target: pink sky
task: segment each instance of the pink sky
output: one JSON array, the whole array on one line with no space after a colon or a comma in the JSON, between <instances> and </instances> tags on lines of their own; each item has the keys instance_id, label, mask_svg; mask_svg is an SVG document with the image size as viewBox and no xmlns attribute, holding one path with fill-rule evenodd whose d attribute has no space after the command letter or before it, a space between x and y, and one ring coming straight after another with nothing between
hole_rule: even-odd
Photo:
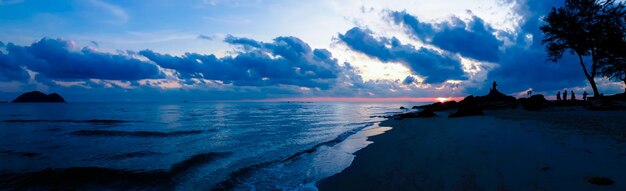
<instances>
[{"instance_id":1,"label":"pink sky","mask_svg":"<svg viewBox=\"0 0 626 191\"><path fill-rule=\"evenodd\" d=\"M313 97L309 98L281 98L273 99L251 100L244 100L242 101L263 102L284 102L288 101L307 102L437 102L438 100L434 97L401 97L379 98L352 97ZM454 97L449 99L452 99L458 101L464 99L461 97Z\"/></svg>"}]
</instances>

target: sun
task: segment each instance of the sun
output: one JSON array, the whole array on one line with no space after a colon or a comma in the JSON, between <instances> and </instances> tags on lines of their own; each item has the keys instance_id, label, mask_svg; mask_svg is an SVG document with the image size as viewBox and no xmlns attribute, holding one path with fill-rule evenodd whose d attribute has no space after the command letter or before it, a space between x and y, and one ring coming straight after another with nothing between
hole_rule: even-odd
<instances>
[{"instance_id":1,"label":"sun","mask_svg":"<svg viewBox=\"0 0 626 191\"><path fill-rule=\"evenodd\" d=\"M436 100L442 103L443 103L449 100L451 98L437 97Z\"/></svg>"}]
</instances>

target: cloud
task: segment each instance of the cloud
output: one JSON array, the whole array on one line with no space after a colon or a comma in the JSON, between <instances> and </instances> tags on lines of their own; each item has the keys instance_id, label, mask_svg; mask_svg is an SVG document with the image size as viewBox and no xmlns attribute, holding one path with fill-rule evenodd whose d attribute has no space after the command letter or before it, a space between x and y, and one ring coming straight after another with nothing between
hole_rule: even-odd
<instances>
[{"instance_id":1,"label":"cloud","mask_svg":"<svg viewBox=\"0 0 626 191\"><path fill-rule=\"evenodd\" d=\"M118 6L99 0L88 0L87 2L94 6L102 9L108 12L118 20L112 21L108 21L106 22L117 23L125 23L129 20L129 16L126 12L125 10Z\"/></svg>"},{"instance_id":2,"label":"cloud","mask_svg":"<svg viewBox=\"0 0 626 191\"><path fill-rule=\"evenodd\" d=\"M482 19L476 16L472 16L470 20L466 22L457 17L451 17L448 21L439 23L428 23L422 22L416 17L403 11L401 12L391 12L390 15L394 23L403 25L407 27L414 37L428 43L450 52L462 54L460 55L482 61L494 62L498 60L499 52L499 48L504 43L496 38L495 33L499 32L494 29Z\"/></svg>"},{"instance_id":3,"label":"cloud","mask_svg":"<svg viewBox=\"0 0 626 191\"><path fill-rule=\"evenodd\" d=\"M555 91L564 88L576 86L583 86L588 84L583 74L577 57L567 54L558 62L554 63L547 60L547 53L541 42L544 35L539 29L542 24L541 18L549 12L552 7L563 6L563 1L537 1L515 0L518 6L515 8L516 14L520 15L522 21L517 34L513 39L514 45L506 49L502 54L499 61L500 67L490 72L490 78L494 80L501 80L510 87L503 87L513 91L513 88L522 89L532 88L537 91Z\"/></svg>"},{"instance_id":4,"label":"cloud","mask_svg":"<svg viewBox=\"0 0 626 191\"><path fill-rule=\"evenodd\" d=\"M333 58L330 52L324 49L311 49L308 44L295 37L277 37L270 43L261 42L252 39L229 36L224 41L230 44L244 48L232 56L227 56L220 58L212 54L208 55L193 53L187 53L181 56L175 56L157 53L150 50L139 51L139 54L156 63L163 68L175 70L178 77L186 81L195 78L211 80L218 80L224 83L239 86L256 86L289 85L311 88L329 89L334 84L340 69L337 60Z\"/></svg>"},{"instance_id":5,"label":"cloud","mask_svg":"<svg viewBox=\"0 0 626 191\"><path fill-rule=\"evenodd\" d=\"M23 67L35 72L44 77L51 79L76 80L94 79L117 80L132 80L162 78L163 76L156 65L134 58L120 54L112 54L99 52L91 48L85 47L79 50L73 50L74 47L73 42L59 39L54 39L44 38L28 46L20 46L9 43L6 46L7 54L2 56L4 65Z\"/></svg>"},{"instance_id":6,"label":"cloud","mask_svg":"<svg viewBox=\"0 0 626 191\"><path fill-rule=\"evenodd\" d=\"M19 65L18 65L10 60L11 58L7 55L0 51L0 81L25 81L29 79L29 75L26 70L25 70Z\"/></svg>"},{"instance_id":7,"label":"cloud","mask_svg":"<svg viewBox=\"0 0 626 191\"><path fill-rule=\"evenodd\" d=\"M24 2L24 0L0 0L0 6L3 5L7 5L16 4Z\"/></svg>"},{"instance_id":8,"label":"cloud","mask_svg":"<svg viewBox=\"0 0 626 191\"><path fill-rule=\"evenodd\" d=\"M208 41L213 40L215 39L215 36L200 35L199 34L197 38L199 39L210 40Z\"/></svg>"},{"instance_id":9,"label":"cloud","mask_svg":"<svg viewBox=\"0 0 626 191\"><path fill-rule=\"evenodd\" d=\"M406 85L414 83L416 80L413 76L407 76L403 81L402 83Z\"/></svg>"},{"instance_id":10,"label":"cloud","mask_svg":"<svg viewBox=\"0 0 626 191\"><path fill-rule=\"evenodd\" d=\"M454 15L444 22L430 23L421 21L415 16L409 14L404 11L389 11L390 22L404 27L407 33L426 44L435 46L447 52L458 53L462 56L485 62L496 63L498 66L488 72L488 81L498 81L502 90L510 92L532 88L537 91L551 91L567 87L586 85L586 82L577 59L571 55L566 55L557 63L547 62L547 54L541 42L544 34L538 29L542 25L541 18L553 7L562 5L564 1L545 1L511 0L502 3L512 3L516 5L513 13L519 17L518 29L514 31L504 31L495 29L488 24L480 17L473 15L467 20L463 20ZM477 91L476 87L470 87L468 92Z\"/></svg>"},{"instance_id":11,"label":"cloud","mask_svg":"<svg viewBox=\"0 0 626 191\"><path fill-rule=\"evenodd\" d=\"M227 35L225 39L224 38L224 42L234 45L240 45L244 47L245 48L251 47L252 48L259 48L262 46L261 43L255 40L247 38L239 37L235 37L231 35Z\"/></svg>"},{"instance_id":12,"label":"cloud","mask_svg":"<svg viewBox=\"0 0 626 191\"><path fill-rule=\"evenodd\" d=\"M203 0L203 4L205 5L214 6L223 5L235 7L241 7L257 5L261 3L263 1L261 0Z\"/></svg>"},{"instance_id":13,"label":"cloud","mask_svg":"<svg viewBox=\"0 0 626 191\"><path fill-rule=\"evenodd\" d=\"M414 72L426 78L424 83L441 83L447 80L455 79L459 80L466 79L459 59L447 55L443 55L430 49L424 48L417 48L411 45L403 44L395 37L389 38L375 38L370 30L356 27L349 30L344 34L339 34L338 39L354 50L365 54L371 57L376 58L383 62L400 62L404 64Z\"/></svg>"}]
</instances>

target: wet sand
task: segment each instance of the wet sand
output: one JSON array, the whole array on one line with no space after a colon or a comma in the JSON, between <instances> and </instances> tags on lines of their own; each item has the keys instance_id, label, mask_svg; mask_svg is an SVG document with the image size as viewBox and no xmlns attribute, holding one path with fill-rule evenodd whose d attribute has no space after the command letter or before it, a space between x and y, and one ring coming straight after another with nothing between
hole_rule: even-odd
<instances>
[{"instance_id":1,"label":"wet sand","mask_svg":"<svg viewBox=\"0 0 626 191\"><path fill-rule=\"evenodd\" d=\"M485 116L479 116L459 118L447 118L448 113L438 113L440 117L383 121L380 126L388 126L394 128L384 134L369 138L374 143L355 153L356 157L351 166L340 173L317 182L317 187L321 190L626 190L626 111L587 111L581 108L571 107L535 112L516 110L487 111ZM596 185L603 183L612 185Z\"/></svg>"}]
</instances>

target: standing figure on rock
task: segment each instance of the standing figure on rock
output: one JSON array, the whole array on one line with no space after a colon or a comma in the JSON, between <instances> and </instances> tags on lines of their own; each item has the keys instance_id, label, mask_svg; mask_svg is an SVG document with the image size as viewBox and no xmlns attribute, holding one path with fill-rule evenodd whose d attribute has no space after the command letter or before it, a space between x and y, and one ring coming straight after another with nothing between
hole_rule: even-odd
<instances>
[{"instance_id":1,"label":"standing figure on rock","mask_svg":"<svg viewBox=\"0 0 626 191\"><path fill-rule=\"evenodd\" d=\"M586 101L587 99L588 93L585 91L584 90L583 96L583 100Z\"/></svg>"},{"instance_id":2,"label":"standing figure on rock","mask_svg":"<svg viewBox=\"0 0 626 191\"><path fill-rule=\"evenodd\" d=\"M561 101L561 92L559 92L561 91L557 92L556 97L557 101Z\"/></svg>"},{"instance_id":3,"label":"standing figure on rock","mask_svg":"<svg viewBox=\"0 0 626 191\"><path fill-rule=\"evenodd\" d=\"M572 89L571 94L571 99L569 100L576 100L575 94L574 93Z\"/></svg>"},{"instance_id":4,"label":"standing figure on rock","mask_svg":"<svg viewBox=\"0 0 626 191\"><path fill-rule=\"evenodd\" d=\"M563 100L566 101L567 99L567 94L568 94L567 90L564 90L563 96Z\"/></svg>"},{"instance_id":5,"label":"standing figure on rock","mask_svg":"<svg viewBox=\"0 0 626 191\"><path fill-rule=\"evenodd\" d=\"M492 91L496 91L496 88L497 84L495 80L492 84Z\"/></svg>"}]
</instances>

